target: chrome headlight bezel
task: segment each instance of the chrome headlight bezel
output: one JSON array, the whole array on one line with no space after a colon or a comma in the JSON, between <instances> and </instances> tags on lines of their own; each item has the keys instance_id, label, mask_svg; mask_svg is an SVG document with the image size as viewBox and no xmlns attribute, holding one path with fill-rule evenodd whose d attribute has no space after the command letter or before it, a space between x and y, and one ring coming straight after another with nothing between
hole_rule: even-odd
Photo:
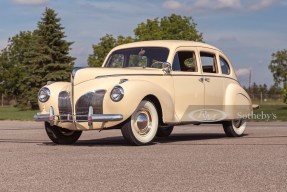
<instances>
[{"instance_id":1,"label":"chrome headlight bezel","mask_svg":"<svg viewBox=\"0 0 287 192\"><path fill-rule=\"evenodd\" d=\"M40 89L38 93L38 100L42 103L47 102L49 99L51 95L51 94L50 90L46 87L44 87Z\"/></svg>"},{"instance_id":2,"label":"chrome headlight bezel","mask_svg":"<svg viewBox=\"0 0 287 192\"><path fill-rule=\"evenodd\" d=\"M112 101L117 102L121 101L124 96L124 89L120 86L116 86L111 90L110 97Z\"/></svg>"}]
</instances>

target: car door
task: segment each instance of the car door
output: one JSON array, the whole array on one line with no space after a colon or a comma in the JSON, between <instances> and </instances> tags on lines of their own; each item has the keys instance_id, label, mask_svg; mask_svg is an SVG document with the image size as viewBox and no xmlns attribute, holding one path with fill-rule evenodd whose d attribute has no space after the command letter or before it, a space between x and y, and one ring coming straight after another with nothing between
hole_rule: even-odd
<instances>
[{"instance_id":1,"label":"car door","mask_svg":"<svg viewBox=\"0 0 287 192\"><path fill-rule=\"evenodd\" d=\"M173 70L171 73L174 83L175 112L180 122L185 122L196 121L192 117L193 112L200 109L204 109L204 83L202 80L201 70L199 67L199 62L197 50L195 47L180 47L176 49L173 62L172 64Z\"/></svg>"},{"instance_id":2,"label":"car door","mask_svg":"<svg viewBox=\"0 0 287 192\"><path fill-rule=\"evenodd\" d=\"M224 77L223 79L221 73L221 69L219 66L218 59L218 55L217 51L212 49L206 48L198 48L199 55L203 81L204 81L204 100L205 112L206 116L205 117L205 121L216 121L221 119L224 115L223 113L222 115L224 101L225 91L223 90L224 86Z\"/></svg>"}]
</instances>

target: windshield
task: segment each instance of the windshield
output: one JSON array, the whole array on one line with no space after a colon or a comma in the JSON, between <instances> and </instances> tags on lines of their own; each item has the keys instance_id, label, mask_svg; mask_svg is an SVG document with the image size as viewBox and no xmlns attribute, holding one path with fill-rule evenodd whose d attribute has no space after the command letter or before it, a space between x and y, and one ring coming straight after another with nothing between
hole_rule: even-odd
<instances>
[{"instance_id":1,"label":"windshield","mask_svg":"<svg viewBox=\"0 0 287 192\"><path fill-rule=\"evenodd\" d=\"M157 63L166 62L168 57L169 51L167 48L157 47L140 47L138 48L132 48L117 50L112 53L109 57L106 64L105 63L105 67L110 68L114 68L133 67L148 67L159 68L159 64L158 66Z\"/></svg>"}]
</instances>

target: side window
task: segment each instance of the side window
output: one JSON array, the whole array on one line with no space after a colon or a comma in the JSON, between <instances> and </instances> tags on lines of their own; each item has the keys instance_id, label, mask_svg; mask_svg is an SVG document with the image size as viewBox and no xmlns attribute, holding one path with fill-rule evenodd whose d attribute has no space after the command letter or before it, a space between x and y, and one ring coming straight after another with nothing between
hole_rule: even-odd
<instances>
[{"instance_id":1,"label":"side window","mask_svg":"<svg viewBox=\"0 0 287 192\"><path fill-rule=\"evenodd\" d=\"M211 53L201 52L200 51L200 56L202 67L202 71L205 73L218 73L216 58L216 55Z\"/></svg>"},{"instance_id":2,"label":"side window","mask_svg":"<svg viewBox=\"0 0 287 192\"><path fill-rule=\"evenodd\" d=\"M113 68L121 68L123 67L124 59L124 55L122 54L115 54L109 59L108 66L108 67Z\"/></svg>"},{"instance_id":3,"label":"side window","mask_svg":"<svg viewBox=\"0 0 287 192\"><path fill-rule=\"evenodd\" d=\"M197 66L195 52L191 51L181 51L177 52L174 58L173 65L173 70L176 71L182 71L193 72L197 72Z\"/></svg>"},{"instance_id":4,"label":"side window","mask_svg":"<svg viewBox=\"0 0 287 192\"><path fill-rule=\"evenodd\" d=\"M220 57L220 63L222 74L224 74L229 75L230 73L230 68L228 63L224 58Z\"/></svg>"}]
</instances>

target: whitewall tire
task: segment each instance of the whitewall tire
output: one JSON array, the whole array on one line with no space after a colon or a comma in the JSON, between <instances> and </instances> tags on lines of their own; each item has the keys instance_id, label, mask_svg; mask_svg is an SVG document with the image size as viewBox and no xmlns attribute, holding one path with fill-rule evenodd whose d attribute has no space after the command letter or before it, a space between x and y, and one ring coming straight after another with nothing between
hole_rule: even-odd
<instances>
[{"instance_id":1,"label":"whitewall tire","mask_svg":"<svg viewBox=\"0 0 287 192\"><path fill-rule=\"evenodd\" d=\"M130 144L135 145L143 145L151 143L155 137L158 127L158 115L157 110L153 103L147 100L142 100L144 101L141 101L137 108L131 116L130 120L121 128L122 134L123 136Z\"/></svg>"},{"instance_id":2,"label":"whitewall tire","mask_svg":"<svg viewBox=\"0 0 287 192\"><path fill-rule=\"evenodd\" d=\"M228 121L223 123L224 133L225 131L226 136L231 137L236 137L243 136L244 132L246 128L246 120L242 119L238 119L240 120L236 120Z\"/></svg>"}]
</instances>

